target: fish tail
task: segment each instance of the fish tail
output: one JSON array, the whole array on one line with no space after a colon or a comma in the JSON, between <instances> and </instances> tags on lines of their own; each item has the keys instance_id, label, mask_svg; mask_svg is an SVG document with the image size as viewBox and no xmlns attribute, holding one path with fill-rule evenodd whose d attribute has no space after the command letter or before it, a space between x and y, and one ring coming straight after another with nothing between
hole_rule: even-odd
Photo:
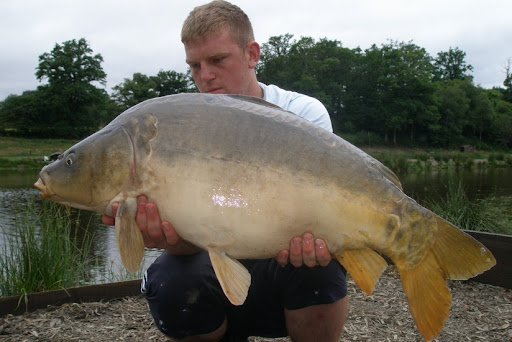
<instances>
[{"instance_id":1,"label":"fish tail","mask_svg":"<svg viewBox=\"0 0 512 342\"><path fill-rule=\"evenodd\" d=\"M400 273L403 288L408 300L410 311L421 334L427 340L431 340L439 334L448 317L451 304L451 295L445 279L468 279L486 271L496 264L496 260L488 249L475 239L443 219L436 216L438 229L435 235L435 240L423 259L418 265L410 269L399 263L395 263Z\"/></svg>"}]
</instances>

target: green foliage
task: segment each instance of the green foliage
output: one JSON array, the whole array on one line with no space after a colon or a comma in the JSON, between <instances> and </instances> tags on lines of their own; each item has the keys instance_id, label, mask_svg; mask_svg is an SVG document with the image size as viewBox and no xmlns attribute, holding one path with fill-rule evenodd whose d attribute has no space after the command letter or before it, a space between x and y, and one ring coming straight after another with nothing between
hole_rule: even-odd
<instances>
[{"instance_id":1,"label":"green foliage","mask_svg":"<svg viewBox=\"0 0 512 342\"><path fill-rule=\"evenodd\" d=\"M439 52L434 62L435 70L435 78L438 80L472 80L472 76L468 74L473 70L473 66L467 64L465 60L466 56L466 53L456 47L454 49L450 47L449 52Z\"/></svg>"},{"instance_id":2,"label":"green foliage","mask_svg":"<svg viewBox=\"0 0 512 342\"><path fill-rule=\"evenodd\" d=\"M36 74L37 80L49 82L41 86L35 91L27 91L20 96L10 95L0 106L1 131L5 134L21 136L46 137L82 138L97 130L105 115L105 110L111 107L110 100L105 90L97 88L94 84L105 85L106 75L101 66L103 59L99 54L94 55L86 40L82 39L66 41L62 44L56 44L51 52L40 55Z\"/></svg>"},{"instance_id":3,"label":"green foliage","mask_svg":"<svg viewBox=\"0 0 512 342\"><path fill-rule=\"evenodd\" d=\"M439 201L435 202L427 202L426 206L434 212L459 227L459 228L486 232L512 235L512 196L500 197L492 195L482 199L471 200L467 197L466 192L461 182L448 184L446 196Z\"/></svg>"},{"instance_id":4,"label":"green foliage","mask_svg":"<svg viewBox=\"0 0 512 342\"><path fill-rule=\"evenodd\" d=\"M448 52L440 52L435 60L422 48L411 42L389 42L380 46L374 45L364 51L344 48L340 41L323 39L316 41L308 36L295 41L291 34L269 38L268 42L263 44L261 62L256 69L259 80L313 96L321 100L330 113L335 133L350 137L357 146L361 142L366 145L369 139L359 132L368 132L379 137L384 144L416 146L427 145L455 148L462 144L471 144L480 148L488 148L493 145L511 146L512 116L505 100L503 88L492 92L473 85L470 73L474 68L465 61L466 53L457 48L450 48Z\"/></svg>"},{"instance_id":5,"label":"green foliage","mask_svg":"<svg viewBox=\"0 0 512 342\"><path fill-rule=\"evenodd\" d=\"M506 76L504 81L503 84L505 88L503 91L503 99L509 103L512 103L512 58L509 58L506 63L505 70L505 72Z\"/></svg>"},{"instance_id":6,"label":"green foliage","mask_svg":"<svg viewBox=\"0 0 512 342\"><path fill-rule=\"evenodd\" d=\"M33 205L28 205L25 213L18 216L16 221L17 225L15 235L11 235L7 232L2 232L7 238L7 242L3 247L0 260L0 296L24 295L29 293L69 287L83 284L86 278L87 265L89 261L90 237L78 238L77 229L63 206L44 201L40 211L36 210Z\"/></svg>"},{"instance_id":7,"label":"green foliage","mask_svg":"<svg viewBox=\"0 0 512 342\"><path fill-rule=\"evenodd\" d=\"M121 108L126 109L148 99L156 97L193 91L191 83L191 78L189 75L180 73L173 71L166 71L160 70L156 76L150 76L140 73L134 73L131 79L125 79L124 82L113 87L114 92L112 96L115 101Z\"/></svg>"}]
</instances>

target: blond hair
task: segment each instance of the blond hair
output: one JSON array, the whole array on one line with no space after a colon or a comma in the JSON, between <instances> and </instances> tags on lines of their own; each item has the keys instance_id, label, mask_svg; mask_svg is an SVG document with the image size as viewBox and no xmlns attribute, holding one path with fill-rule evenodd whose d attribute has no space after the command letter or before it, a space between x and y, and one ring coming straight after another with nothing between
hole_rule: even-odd
<instances>
[{"instance_id":1,"label":"blond hair","mask_svg":"<svg viewBox=\"0 0 512 342\"><path fill-rule=\"evenodd\" d=\"M251 23L247 15L237 6L222 0L216 0L207 4L193 8L183 25L181 35L181 39L184 44L191 41L201 38L214 33L217 33L224 29L229 28L233 39L244 51L248 43L254 41L254 35Z\"/></svg>"}]
</instances>

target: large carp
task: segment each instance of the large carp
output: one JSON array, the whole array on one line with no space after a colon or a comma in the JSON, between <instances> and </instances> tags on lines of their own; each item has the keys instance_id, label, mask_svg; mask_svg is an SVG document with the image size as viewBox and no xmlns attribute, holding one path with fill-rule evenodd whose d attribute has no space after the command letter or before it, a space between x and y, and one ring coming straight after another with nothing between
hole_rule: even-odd
<instances>
[{"instance_id":1,"label":"large carp","mask_svg":"<svg viewBox=\"0 0 512 342\"><path fill-rule=\"evenodd\" d=\"M112 202L121 202L116 219L116 235L123 264L130 270L138 269L144 250L142 236L135 223L136 196L144 194L157 204L162 218L170 222L181 237L208 251L218 279L226 295L234 305L244 303L250 282L250 275L236 258L270 258L288 247L290 238L308 231L325 240L329 249L344 266L363 291L371 295L376 282L387 265L379 253L391 258L399 271L410 309L419 330L426 340L440 333L449 312L452 299L445 279L468 279L495 265L495 259L483 245L420 205L403 193L399 180L388 168L353 145L305 120L256 98L230 95L182 94L147 100L125 111L104 128L64 152L57 161L44 167L35 186L42 191L41 197L77 208L111 214Z\"/></svg>"}]
</instances>

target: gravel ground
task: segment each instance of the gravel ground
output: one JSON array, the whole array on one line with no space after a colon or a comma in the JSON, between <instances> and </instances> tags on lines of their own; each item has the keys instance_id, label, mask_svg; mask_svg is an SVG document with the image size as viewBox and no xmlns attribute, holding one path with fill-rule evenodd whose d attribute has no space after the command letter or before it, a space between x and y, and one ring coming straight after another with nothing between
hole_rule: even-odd
<instances>
[{"instance_id":1,"label":"gravel ground","mask_svg":"<svg viewBox=\"0 0 512 342\"><path fill-rule=\"evenodd\" d=\"M67 304L17 316L10 315L0 318L0 341L164 341L168 341L156 328L149 313L145 299L141 297L128 297L121 300L78 304ZM349 316L345 325L342 341L422 341L410 315L397 273L390 267L382 276L372 296L367 296L359 290L353 282L349 280L350 308ZM442 332L435 341L512 341L512 291L504 288L486 285L470 281L460 282L449 282L453 297L450 316ZM270 339L251 337L248 341L257 342L286 342L288 338Z\"/></svg>"}]
</instances>

